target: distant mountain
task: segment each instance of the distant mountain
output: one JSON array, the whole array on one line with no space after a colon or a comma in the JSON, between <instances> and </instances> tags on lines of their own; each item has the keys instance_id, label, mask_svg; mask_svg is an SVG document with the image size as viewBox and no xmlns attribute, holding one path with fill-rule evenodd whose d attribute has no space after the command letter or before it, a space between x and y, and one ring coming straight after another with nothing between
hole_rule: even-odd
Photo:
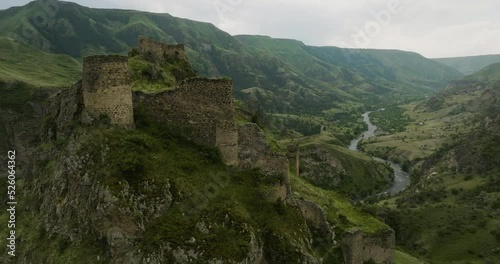
<instances>
[{"instance_id":1,"label":"distant mountain","mask_svg":"<svg viewBox=\"0 0 500 264\"><path fill-rule=\"evenodd\" d=\"M211 24L173 17L169 15L128 10L97 9L85 7L71 2L57 2L56 12L48 13L38 0L23 6L0 11L0 36L16 39L49 54L60 56L60 60L11 60L7 64L19 69L15 75L38 76L36 80L47 79L46 86L53 79L53 85L71 84L82 68L78 63L85 56L96 54L127 54L130 48L137 45L138 36L143 35L170 44L184 43L190 64L202 76L216 77L227 76L234 81L234 97L243 102L259 116L259 120L277 134L287 134L285 130L290 129L306 136L317 134L320 127L327 127L336 139L346 144L364 129L359 118L363 110L378 108L399 104L421 98L444 86L449 82L464 77L457 71L415 53L393 50L357 50L332 47L313 47L296 40L277 39L261 36L232 36ZM2 44L6 51L16 51L7 42ZM71 78L53 78L53 74L60 76L71 72ZM46 20L34 20L43 12L48 15ZM64 71L52 70L46 65L55 65ZM147 92L154 92L155 87L148 87ZM31 72L45 74L43 78Z\"/></svg>"},{"instance_id":2,"label":"distant mountain","mask_svg":"<svg viewBox=\"0 0 500 264\"><path fill-rule=\"evenodd\" d=\"M487 82L500 81L500 63L496 63L490 65L486 67L474 74L466 77L466 79L470 80L485 81Z\"/></svg>"},{"instance_id":3,"label":"distant mountain","mask_svg":"<svg viewBox=\"0 0 500 264\"><path fill-rule=\"evenodd\" d=\"M333 83L340 75L351 83L355 83L363 80L385 86L397 91L401 89L420 91L424 89L437 89L453 79L460 79L462 75L457 71L428 59L416 53L397 50L346 49L334 47L320 47L308 46L296 40L276 39L268 37L242 35L235 38L246 44L270 53L278 57L306 75ZM392 84L396 84L404 87L392 87Z\"/></svg>"},{"instance_id":4,"label":"distant mountain","mask_svg":"<svg viewBox=\"0 0 500 264\"><path fill-rule=\"evenodd\" d=\"M436 61L453 68L459 71L465 75L469 75L474 73L478 71L491 64L500 62L500 54L495 55L491 55L473 56L467 57L445 58L439 58L433 59Z\"/></svg>"},{"instance_id":5,"label":"distant mountain","mask_svg":"<svg viewBox=\"0 0 500 264\"><path fill-rule=\"evenodd\" d=\"M427 100L421 105L425 105L428 111L442 111L446 108L457 109L454 111L449 109L450 115L462 114L467 112L472 114L477 118L473 121L481 122L482 119L489 115L493 115L498 114L500 117L500 111L489 112L487 109L495 106L496 101L491 101L499 95L500 89L500 63L496 63L488 66L473 74L465 77L462 80L454 81ZM456 97L461 97L458 101Z\"/></svg>"},{"instance_id":6,"label":"distant mountain","mask_svg":"<svg viewBox=\"0 0 500 264\"><path fill-rule=\"evenodd\" d=\"M500 150L496 147L500 141L500 135L498 132L500 128L500 63L496 63L488 66L476 73L468 76L461 80L453 83L428 100L426 104L429 112L447 112L448 114L445 119L460 116L468 117L463 119L464 127L473 128L470 133L463 134L459 137L450 145L449 149L436 153L429 163L429 169L439 165L434 160L441 159L443 152L453 155L458 162L458 171L471 172L478 174L488 172L496 168L500 165Z\"/></svg>"},{"instance_id":7,"label":"distant mountain","mask_svg":"<svg viewBox=\"0 0 500 264\"><path fill-rule=\"evenodd\" d=\"M67 55L47 53L26 44L4 37L0 37L0 80L9 81L21 81L32 85L39 86L65 85L76 81L81 78L81 64L78 60Z\"/></svg>"},{"instance_id":8,"label":"distant mountain","mask_svg":"<svg viewBox=\"0 0 500 264\"><path fill-rule=\"evenodd\" d=\"M397 98L407 94L417 94L441 87L447 82L462 77L459 73L450 68L440 65L417 54L399 51L350 50L331 47L320 48L307 46L298 41L278 40L266 37L252 36L241 36L233 37L210 24L177 18L170 15L124 10L95 9L68 2L58 2L57 12L49 15L47 21L35 21L36 14L45 10L36 1L23 6L0 11L0 35L14 37L29 44L53 53L68 55L77 59L87 55L112 53L125 54L131 46L135 46L139 35L145 35L167 43L184 43L187 47L188 56L195 69L203 75L229 76L234 80L236 96L240 98L247 98L249 94L241 91L249 88L258 87L269 92L269 98L260 105L268 112L295 112L320 113L331 108L333 102L345 102L352 101L370 104ZM28 28L32 30L30 34L26 34Z\"/></svg>"}]
</instances>

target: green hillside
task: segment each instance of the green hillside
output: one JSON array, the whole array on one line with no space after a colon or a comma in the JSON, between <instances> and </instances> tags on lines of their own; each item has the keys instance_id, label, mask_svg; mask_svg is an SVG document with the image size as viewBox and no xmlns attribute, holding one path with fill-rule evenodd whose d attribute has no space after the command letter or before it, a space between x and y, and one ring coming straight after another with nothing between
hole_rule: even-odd
<instances>
[{"instance_id":1,"label":"green hillside","mask_svg":"<svg viewBox=\"0 0 500 264\"><path fill-rule=\"evenodd\" d=\"M478 71L491 64L500 62L500 54L496 55L492 55L472 56L465 57L447 58L437 58L433 60L453 68L465 75L469 75L474 73Z\"/></svg>"},{"instance_id":2,"label":"green hillside","mask_svg":"<svg viewBox=\"0 0 500 264\"><path fill-rule=\"evenodd\" d=\"M500 63L496 63L488 66L484 68L476 73L467 77L466 79L469 80L483 81L487 82L500 81Z\"/></svg>"},{"instance_id":3,"label":"green hillside","mask_svg":"<svg viewBox=\"0 0 500 264\"><path fill-rule=\"evenodd\" d=\"M247 98L240 90L257 87L273 92L275 97L265 110L272 112L319 112L330 109L332 101L360 101L371 104L400 99L399 97L408 94L421 94L431 88L436 90L442 83L461 77L454 71L415 54L397 51L370 51L356 52L354 57L346 49L336 55L337 48L325 48L309 47L298 41L278 40L264 37L246 36L233 37L210 24L178 18L169 15L125 10L94 9L67 2L58 2L58 11L49 24L40 24L24 18L31 17L40 10L39 3L33 2L25 6L0 11L0 35L13 36L34 46L58 54L66 54L78 59L89 54L110 53L126 54L129 48L136 45L138 36L145 35L167 43L184 43L188 48L188 55L194 68L203 75L222 75L231 77L235 81L236 97ZM337 56L347 58L356 57L349 63L342 63L331 59ZM23 30L28 28L34 31L33 37L26 37ZM388 97L387 93L394 93L395 97Z\"/></svg>"},{"instance_id":4,"label":"green hillside","mask_svg":"<svg viewBox=\"0 0 500 264\"><path fill-rule=\"evenodd\" d=\"M454 69L441 65L430 60L417 53L397 50L350 49L341 49L333 47L309 47L310 52L324 61L344 67L355 69L363 75L371 79L392 82L407 88L418 90L427 89L436 89L440 88L452 79L459 79L462 75Z\"/></svg>"},{"instance_id":5,"label":"green hillside","mask_svg":"<svg viewBox=\"0 0 500 264\"><path fill-rule=\"evenodd\" d=\"M68 85L81 78L81 63L77 60L66 55L58 55L44 52L33 47L5 37L0 37L0 79L6 81L20 81L37 86L61 86Z\"/></svg>"},{"instance_id":6,"label":"green hillside","mask_svg":"<svg viewBox=\"0 0 500 264\"><path fill-rule=\"evenodd\" d=\"M411 164L412 184L410 189L398 197L378 203L386 210L383 217L396 231L398 245L415 255L435 263L498 263L500 259L500 251L498 247L500 240L499 202L500 194L499 182L500 178L500 137L498 133L500 126L500 69L499 64L494 64L460 81L454 82L427 100L402 106L405 115L411 120L402 131L390 135L377 137L375 141L365 144L364 148L379 155L385 155L395 159L402 159Z\"/></svg>"},{"instance_id":7,"label":"green hillside","mask_svg":"<svg viewBox=\"0 0 500 264\"><path fill-rule=\"evenodd\" d=\"M270 53L291 65L294 70L314 79L324 81L342 87L345 91L359 95L363 93L367 94L386 95L395 93L401 96L412 94L421 94L441 87L451 80L460 79L462 75L457 71L427 59L417 53L394 50L354 50L331 47L318 47L308 46L296 40L278 39L262 36L255 36L244 35L235 37L242 42L263 51Z\"/></svg>"},{"instance_id":8,"label":"green hillside","mask_svg":"<svg viewBox=\"0 0 500 264\"><path fill-rule=\"evenodd\" d=\"M64 116L69 107L78 107L79 102L64 97L59 101L49 94L56 89L38 89L20 82L10 85L0 82L0 112L13 110L19 113L10 113L15 122L0 115L0 128L3 136L24 133L21 144L32 146L35 153L27 177L19 178L17 184L24 189L16 198L26 202L19 206L18 236L28 254L18 257L28 262L57 263L103 263L120 262L115 242L122 238L128 228L138 232L129 240L121 240L118 246L129 250L131 245L138 249L129 251L158 259L163 263L187 263L183 259L179 260L179 249L198 253L188 257L192 263L227 263L246 262L257 246L268 263L307 263L309 258L331 263L343 258L340 243L343 234L353 228L361 230L366 234L376 235L388 230L388 226L368 213L354 206L342 193L358 191L353 186L363 187L363 192L372 192L375 185L385 185L379 179L383 167L358 153L350 153L342 147L335 147L335 156L342 154L341 161L346 164L346 173L343 177L351 187L344 190L324 190L292 172L289 178L295 199L311 201L321 206L321 214L336 236L327 237L313 227L315 222L306 220L300 207L279 199L275 201L266 198L288 179L273 173L225 165L218 149L194 143L185 138L184 130L172 124L166 125L150 116L139 103L134 111L135 127L130 129L110 125L105 116L94 124L81 124L74 111ZM177 84L176 76L192 77L194 73L186 62L177 61L153 63L131 53L129 61L134 89L152 92L157 87L173 86ZM57 119L50 115L35 116L29 111L37 108L44 109L44 104L49 106L44 110L57 112ZM143 73L143 67L156 69L158 79ZM10 259L4 248L0 262L5 263L18 259ZM0 234L6 237L10 229L4 224L0 229ZM60 126L61 117L68 117L69 127ZM0 220L9 220L8 210L0 213ZM251 121L239 116L238 121L242 123ZM25 69L24 74L31 74L30 69ZM0 186L8 188L5 180ZM134 230L135 220L140 228ZM33 67L38 66L40 62L33 62ZM350 155L357 156L352 161Z\"/></svg>"},{"instance_id":9,"label":"green hillside","mask_svg":"<svg viewBox=\"0 0 500 264\"><path fill-rule=\"evenodd\" d=\"M148 36L168 44L185 43L190 64L202 76L228 76L234 81L234 96L245 103L258 115L260 120L276 135L283 134L286 129L293 129L306 136L319 131L315 127L326 126L338 140L346 144L362 130L362 121L358 118L364 109L382 107L422 98L449 81L461 78L459 73L417 54L400 51L379 51L371 50L355 51L330 47L310 47L298 41L256 36L232 36L211 24L173 17L171 15L124 10L94 9L67 2L58 2L58 12L45 24L35 23L28 18L42 10L38 2L32 2L27 5L0 11L0 36L8 36L50 53L70 56L79 61L84 56L92 54L127 54L131 46L135 46L140 35ZM134 76L135 86L147 85L141 89L153 92L158 86ZM59 60L60 67L68 67L77 75L78 70ZM30 36L24 36L27 28L34 33ZM140 63L132 61L132 67L142 67ZM171 78L165 75L164 82L171 83ZM30 82L27 77L18 77L26 82ZM19 63L12 60L8 65ZM59 80L59 84L67 81ZM29 65L39 65L34 62Z\"/></svg>"},{"instance_id":10,"label":"green hillside","mask_svg":"<svg viewBox=\"0 0 500 264\"><path fill-rule=\"evenodd\" d=\"M41 9L38 1L23 6L0 11L0 111L7 114L0 116L0 134L7 140L26 140L24 133L15 133L15 129L37 131L29 145L44 142L37 128L48 129L54 120L33 120L54 89L41 89L40 86L66 86L81 78L81 61L84 56L99 54L127 54L141 35L171 44L184 43L189 61L157 63L145 60L132 51L129 57L133 89L151 93L173 88L186 78L195 76L228 77L234 81L234 93L238 124L251 122L259 125L273 149L285 153L287 148L296 143L300 154L299 170L290 165L290 180L294 197L320 204L340 243L344 232L355 227L369 234L376 234L389 226L396 231L396 263L422 263L415 256L431 263L500 263L500 134L500 55L437 59L428 59L417 53L397 50L350 49L308 46L301 41L249 35L232 36L211 24L174 17L170 15L127 10L95 9L68 2L58 2L58 12L44 25L31 20ZM337 244L334 253L319 245L321 237L307 229L310 224L303 219L298 208L263 199L268 191L283 180L257 171L225 166L217 150L189 142L173 129L152 121L137 107L137 129L125 130L108 127L104 117L95 127L72 124L73 136L66 140L48 130L46 138L57 137L35 148L38 161L34 166L43 175L37 179L38 189L49 193L58 191L46 187L62 181L52 175L63 175L59 164L67 164L66 152L90 153L94 157L88 168L93 175L76 175L86 180L90 177L113 193L122 187L123 181L129 184L121 201L123 208L144 206L131 203L124 198L130 194L153 200L160 196L160 190L151 187L161 183L171 189L171 208L144 226L141 249L148 253L181 245L193 250L201 249L200 263L215 259L237 262L243 259L255 241L264 245L262 254L272 263L295 263L298 254L324 257L324 263L336 263L341 253ZM20 196L28 202L20 209L30 213L20 220L21 240L28 251L41 252L40 261L49 263L92 262L99 255L105 263L111 256L100 248L102 234L80 232L81 237L46 237L47 224L30 203L36 196ZM211 180L207 175L218 175L231 180L211 198L211 202L193 215L184 215L183 208L191 205L193 194L209 185ZM393 198L381 194L392 184L394 172L387 166L373 160L370 156L382 157L396 162L411 174L411 186ZM359 152L350 151L344 146L366 129L361 117L361 112L385 108L369 116L378 129L376 136L361 143ZM57 208L66 202L65 195L73 192L61 188L60 196L49 204ZM10 114L21 119L30 119L36 129L11 121ZM72 215L59 212L71 228L79 229ZM213 224L211 233L203 233L205 222ZM28 184L30 179L21 179L20 185ZM145 179L156 184L140 185ZM0 218L6 220L8 216L4 210ZM8 229L4 226L0 233L5 234Z\"/></svg>"}]
</instances>

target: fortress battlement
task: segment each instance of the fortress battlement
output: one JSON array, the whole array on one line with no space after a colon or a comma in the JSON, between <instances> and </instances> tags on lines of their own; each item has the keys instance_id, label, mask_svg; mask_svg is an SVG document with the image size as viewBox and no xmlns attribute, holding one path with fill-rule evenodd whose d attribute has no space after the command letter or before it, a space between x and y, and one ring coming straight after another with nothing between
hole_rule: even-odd
<instances>
[{"instance_id":1,"label":"fortress battlement","mask_svg":"<svg viewBox=\"0 0 500 264\"><path fill-rule=\"evenodd\" d=\"M160 63L164 61L183 60L187 61L187 57L185 52L185 48L183 44L171 45L156 41L150 38L140 36L139 38L137 50L139 52L140 56L150 61Z\"/></svg>"},{"instance_id":2,"label":"fortress battlement","mask_svg":"<svg viewBox=\"0 0 500 264\"><path fill-rule=\"evenodd\" d=\"M235 112L233 102L233 82L229 79L214 79L199 77L185 79L174 89L154 94L147 94L139 92L132 94L131 75L128 63L128 57L115 55L100 55L85 57L83 65L83 77L82 86L85 110L94 120L104 114L110 118L112 124L127 126L134 126L133 109L135 105L140 104L147 108L156 120L161 123L188 127L190 132L184 136L198 143L218 147L221 151L224 160L229 164L237 164L238 154L237 146L238 136L235 126ZM177 60L187 60L183 45L167 45L148 38L140 37L138 47L133 51L144 59L154 63L160 64Z\"/></svg>"},{"instance_id":3,"label":"fortress battlement","mask_svg":"<svg viewBox=\"0 0 500 264\"><path fill-rule=\"evenodd\" d=\"M84 64L96 64L109 63L122 62L127 63L128 60L127 56L117 55L91 55L93 56L88 56L84 58Z\"/></svg>"},{"instance_id":4,"label":"fortress battlement","mask_svg":"<svg viewBox=\"0 0 500 264\"><path fill-rule=\"evenodd\" d=\"M214 79L199 77L193 77L185 80L181 82L177 89L179 93L183 93L192 100L196 102L203 103L211 102L217 107L224 109L233 108L233 84L232 80L228 79Z\"/></svg>"}]
</instances>

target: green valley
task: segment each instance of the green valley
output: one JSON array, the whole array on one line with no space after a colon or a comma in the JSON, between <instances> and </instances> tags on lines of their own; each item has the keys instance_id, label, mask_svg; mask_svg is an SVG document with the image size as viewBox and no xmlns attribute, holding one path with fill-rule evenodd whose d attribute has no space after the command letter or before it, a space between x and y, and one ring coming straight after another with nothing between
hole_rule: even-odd
<instances>
[{"instance_id":1,"label":"green valley","mask_svg":"<svg viewBox=\"0 0 500 264\"><path fill-rule=\"evenodd\" d=\"M41 0L0 11L0 151L16 150L16 165L0 173L3 178L16 176L16 181L0 181L0 189L7 191L16 183L16 194L3 197L5 207L16 199L16 228L5 225L12 217L7 210L0 211L0 235L7 238L15 228L16 257L4 243L0 263L85 263L338 264L492 264L500 262L500 59L499 55L430 59L418 53L396 49L348 48L309 45L300 40L237 33L233 36L211 24L159 13L132 10L92 8L65 1ZM380 27L380 34L368 34L376 47L392 34L395 48L408 42L396 26L409 18L403 15ZM231 6L220 19L226 23L255 4L244 3L238 8ZM9 157L0 156L0 164L8 164Z\"/></svg>"},{"instance_id":2,"label":"green valley","mask_svg":"<svg viewBox=\"0 0 500 264\"><path fill-rule=\"evenodd\" d=\"M403 106L405 113L412 121L402 132L381 136L362 145L366 151L408 164L412 169L412 187L399 197L380 202L387 209L383 216L397 232L400 245L434 263L497 263L499 258L497 229L499 225L497 201L499 197L498 180L498 169L500 153L498 148L500 138L497 132L499 116L498 101L499 89L498 64L493 64L470 76L461 81L453 83L432 97L424 101Z\"/></svg>"}]
</instances>

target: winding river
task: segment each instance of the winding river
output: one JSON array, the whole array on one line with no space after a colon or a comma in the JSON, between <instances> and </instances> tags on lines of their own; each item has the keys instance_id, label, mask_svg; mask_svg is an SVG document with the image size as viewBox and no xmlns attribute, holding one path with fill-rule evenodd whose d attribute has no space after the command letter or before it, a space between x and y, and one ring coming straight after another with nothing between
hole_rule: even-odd
<instances>
[{"instance_id":1,"label":"winding river","mask_svg":"<svg viewBox=\"0 0 500 264\"><path fill-rule=\"evenodd\" d=\"M404 190L410 183L410 175L401 168L401 166L391 161L385 160L381 158L376 157L372 157L375 161L385 163L389 165L393 169L394 173L394 182L392 186L387 190L383 193L389 193L390 195L394 195ZM348 148L355 151L359 151L358 146L359 142L364 139L365 140L375 136L375 132L377 127L371 123L369 115L373 112L367 112L362 115L363 117L363 121L368 125L368 130L362 134L359 138L352 140ZM381 109L377 111L382 111L385 109Z\"/></svg>"}]
</instances>

